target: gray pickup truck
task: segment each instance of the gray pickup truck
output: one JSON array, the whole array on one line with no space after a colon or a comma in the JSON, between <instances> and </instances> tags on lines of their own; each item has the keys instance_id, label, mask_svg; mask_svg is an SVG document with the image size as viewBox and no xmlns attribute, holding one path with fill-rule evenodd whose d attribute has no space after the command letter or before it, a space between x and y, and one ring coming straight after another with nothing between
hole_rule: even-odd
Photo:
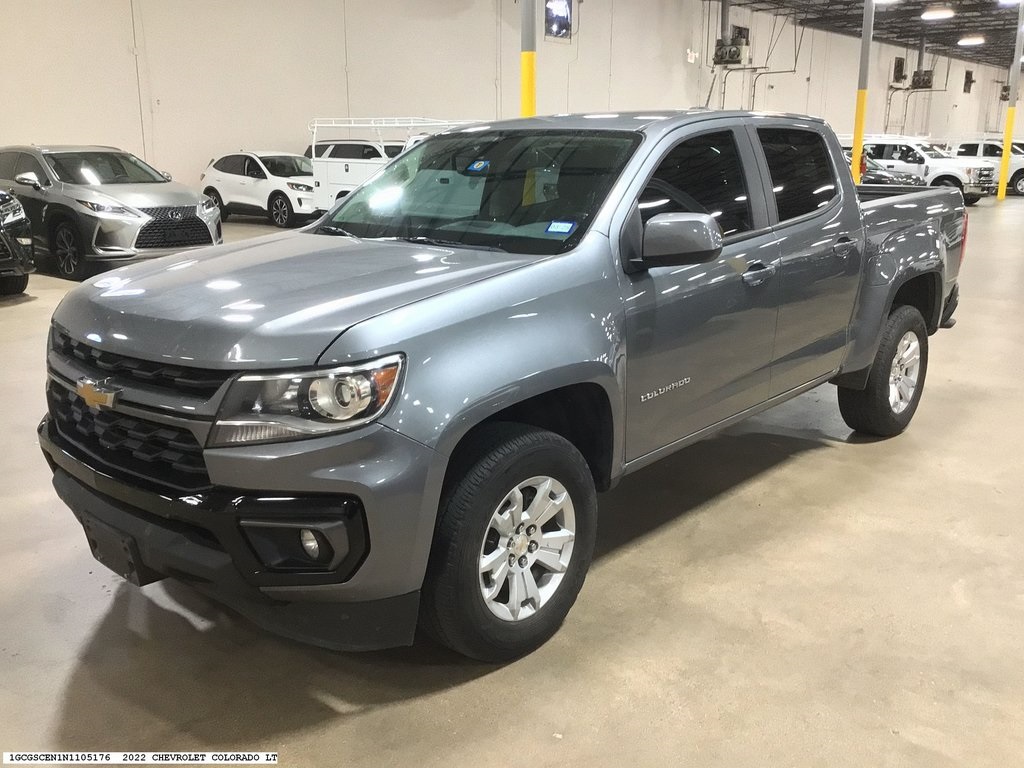
<instances>
[{"instance_id":1,"label":"gray pickup truck","mask_svg":"<svg viewBox=\"0 0 1024 768\"><path fill-rule=\"evenodd\" d=\"M331 648L356 650L410 644L418 626L452 649L479 660L507 660L534 649L557 631L583 584L595 545L598 493L627 474L722 428L829 381L838 387L841 414L853 430L891 436L908 426L924 389L930 335L951 322L967 221L958 189L855 188L838 141L824 121L801 116L694 111L681 113L560 116L471 126L433 137L403 154L314 224L302 229L121 268L71 290L54 314L48 349L48 413L37 431L58 493L83 525L95 558L137 585L170 576L193 585L274 632Z\"/></svg>"}]
</instances>

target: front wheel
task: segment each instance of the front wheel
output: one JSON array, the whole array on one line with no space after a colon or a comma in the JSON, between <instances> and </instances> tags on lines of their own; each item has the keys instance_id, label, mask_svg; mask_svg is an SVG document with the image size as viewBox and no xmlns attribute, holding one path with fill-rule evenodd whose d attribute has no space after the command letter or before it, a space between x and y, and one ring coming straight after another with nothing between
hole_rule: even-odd
<instances>
[{"instance_id":1,"label":"front wheel","mask_svg":"<svg viewBox=\"0 0 1024 768\"><path fill-rule=\"evenodd\" d=\"M222 197L216 189L212 188L207 188L204 192L215 204L218 208L220 212L220 217L222 222L227 221L229 214L226 209Z\"/></svg>"},{"instance_id":2,"label":"front wheel","mask_svg":"<svg viewBox=\"0 0 1024 768\"><path fill-rule=\"evenodd\" d=\"M0 296L8 296L21 294L27 289L29 278L28 274L20 275L0 277Z\"/></svg>"},{"instance_id":3,"label":"front wheel","mask_svg":"<svg viewBox=\"0 0 1024 768\"><path fill-rule=\"evenodd\" d=\"M1011 187L1017 195L1024 195L1024 171L1019 171L1011 182Z\"/></svg>"},{"instance_id":4,"label":"front wheel","mask_svg":"<svg viewBox=\"0 0 1024 768\"><path fill-rule=\"evenodd\" d=\"M975 195L964 195L964 201L965 205L970 206L974 206L981 198L981 196Z\"/></svg>"},{"instance_id":5,"label":"front wheel","mask_svg":"<svg viewBox=\"0 0 1024 768\"><path fill-rule=\"evenodd\" d=\"M924 387L928 361L928 336L924 319L917 308L909 306L901 306L892 311L887 321L879 348L869 374L867 385L863 390L838 387L838 398L841 415L846 424L856 431L881 437L891 437L905 430L917 409Z\"/></svg>"},{"instance_id":6,"label":"front wheel","mask_svg":"<svg viewBox=\"0 0 1024 768\"><path fill-rule=\"evenodd\" d=\"M293 226L295 219L293 209L290 202L286 196L278 192L270 198L269 205L269 214L272 222L277 226L281 228L287 228Z\"/></svg>"},{"instance_id":7,"label":"front wheel","mask_svg":"<svg viewBox=\"0 0 1024 768\"><path fill-rule=\"evenodd\" d=\"M583 584L593 554L597 507L594 483L585 459L571 443L556 434L518 424L499 423L483 427L473 438L471 453L442 502L423 595L422 623L425 630L447 647L479 661L506 662L536 649L558 630Z\"/></svg>"},{"instance_id":8,"label":"front wheel","mask_svg":"<svg viewBox=\"0 0 1024 768\"><path fill-rule=\"evenodd\" d=\"M50 250L55 260L58 271L61 277L74 280L81 280L88 276L88 269L84 257L80 237L74 224L67 220L62 220L55 225L51 233Z\"/></svg>"}]
</instances>

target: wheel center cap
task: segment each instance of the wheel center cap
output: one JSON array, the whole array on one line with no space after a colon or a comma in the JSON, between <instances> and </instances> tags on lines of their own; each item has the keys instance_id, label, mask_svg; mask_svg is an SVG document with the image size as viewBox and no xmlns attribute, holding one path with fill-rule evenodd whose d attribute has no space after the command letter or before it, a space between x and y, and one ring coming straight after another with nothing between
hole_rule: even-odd
<instances>
[{"instance_id":1,"label":"wheel center cap","mask_svg":"<svg viewBox=\"0 0 1024 768\"><path fill-rule=\"evenodd\" d=\"M514 534L510 540L509 549L517 558L522 556L527 553L529 542L528 537L523 534Z\"/></svg>"}]
</instances>

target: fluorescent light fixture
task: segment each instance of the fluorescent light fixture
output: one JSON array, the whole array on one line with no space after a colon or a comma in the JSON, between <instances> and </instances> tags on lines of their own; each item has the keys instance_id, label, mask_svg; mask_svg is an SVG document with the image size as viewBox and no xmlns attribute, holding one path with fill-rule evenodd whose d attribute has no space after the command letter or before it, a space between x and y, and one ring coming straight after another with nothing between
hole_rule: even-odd
<instances>
[{"instance_id":1,"label":"fluorescent light fixture","mask_svg":"<svg viewBox=\"0 0 1024 768\"><path fill-rule=\"evenodd\" d=\"M875 0L875 6L886 5L892 5L896 4L901 0Z\"/></svg>"},{"instance_id":2,"label":"fluorescent light fixture","mask_svg":"<svg viewBox=\"0 0 1024 768\"><path fill-rule=\"evenodd\" d=\"M1020 0L998 0L999 5L1008 6L1020 5Z\"/></svg>"},{"instance_id":3,"label":"fluorescent light fixture","mask_svg":"<svg viewBox=\"0 0 1024 768\"><path fill-rule=\"evenodd\" d=\"M921 15L921 19L928 21L937 20L944 20L954 17L955 13L953 9L945 6L935 6L926 9Z\"/></svg>"},{"instance_id":4,"label":"fluorescent light fixture","mask_svg":"<svg viewBox=\"0 0 1024 768\"><path fill-rule=\"evenodd\" d=\"M963 47L978 46L985 44L985 37L978 35L970 35L962 38L958 41L958 45Z\"/></svg>"}]
</instances>

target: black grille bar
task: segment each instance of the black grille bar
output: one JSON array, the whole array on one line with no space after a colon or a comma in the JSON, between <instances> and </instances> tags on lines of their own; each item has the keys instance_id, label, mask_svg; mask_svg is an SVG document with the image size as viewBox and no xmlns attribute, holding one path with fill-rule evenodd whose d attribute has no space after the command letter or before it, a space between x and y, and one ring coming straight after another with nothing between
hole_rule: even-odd
<instances>
[{"instance_id":1,"label":"black grille bar","mask_svg":"<svg viewBox=\"0 0 1024 768\"><path fill-rule=\"evenodd\" d=\"M164 206L149 208L140 208L153 219L141 228L136 239L135 247L140 249L197 246L213 244L212 238L206 224L198 217L194 206Z\"/></svg>"},{"instance_id":2,"label":"black grille bar","mask_svg":"<svg viewBox=\"0 0 1024 768\"><path fill-rule=\"evenodd\" d=\"M59 435L62 439L115 476L129 476L179 491L196 491L210 486L202 448L191 431L150 421L122 413L89 408L79 395L51 379L46 386L49 413Z\"/></svg>"},{"instance_id":3,"label":"black grille bar","mask_svg":"<svg viewBox=\"0 0 1024 768\"><path fill-rule=\"evenodd\" d=\"M193 393L210 397L230 377L230 372L196 368L137 359L101 350L74 339L54 326L52 337L52 348L58 355L86 366L90 372L101 378L110 375L121 375L152 386Z\"/></svg>"}]
</instances>

